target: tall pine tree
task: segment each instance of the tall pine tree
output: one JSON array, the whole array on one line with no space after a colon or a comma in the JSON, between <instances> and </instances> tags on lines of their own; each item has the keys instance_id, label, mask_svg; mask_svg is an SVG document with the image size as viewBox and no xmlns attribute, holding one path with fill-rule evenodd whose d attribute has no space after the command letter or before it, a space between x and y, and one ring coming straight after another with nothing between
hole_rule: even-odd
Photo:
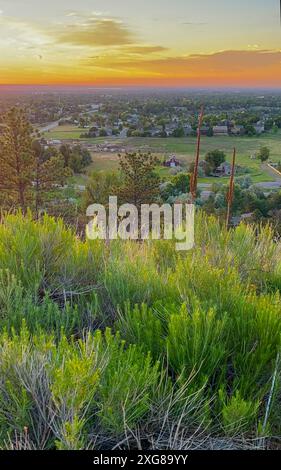
<instances>
[{"instance_id":1,"label":"tall pine tree","mask_svg":"<svg viewBox=\"0 0 281 470\"><path fill-rule=\"evenodd\" d=\"M32 128L27 120L23 111L17 108L11 108L3 117L1 121L0 144L0 189L2 196L9 204L21 208L24 214L30 202L32 190L32 180L34 172L34 155L32 149Z\"/></svg>"},{"instance_id":2,"label":"tall pine tree","mask_svg":"<svg viewBox=\"0 0 281 470\"><path fill-rule=\"evenodd\" d=\"M3 116L0 129L0 189L1 199L4 203L5 207L20 207L24 214L28 208L35 210L35 214L38 218L40 208L45 208L46 201L51 199L58 188L64 184L67 177L72 173L70 169L64 167L64 161L63 156L54 149L45 150L28 121L23 111L18 108L12 108Z\"/></svg>"},{"instance_id":3,"label":"tall pine tree","mask_svg":"<svg viewBox=\"0 0 281 470\"><path fill-rule=\"evenodd\" d=\"M32 149L34 154L34 161L35 159L33 182L34 204L34 208L37 219L38 217L40 208L44 207L44 203L53 196L57 191L59 186L63 186L67 177L71 175L72 173L70 169L64 167L64 160L61 154L54 152L54 155L50 155L45 152L44 146L42 146L39 140L35 140L32 145Z\"/></svg>"},{"instance_id":4,"label":"tall pine tree","mask_svg":"<svg viewBox=\"0 0 281 470\"><path fill-rule=\"evenodd\" d=\"M119 163L123 180L123 184L116 192L123 203L132 203L138 208L140 208L141 204L150 203L154 203L159 195L160 178L155 171L156 167L159 162L158 158L149 153L146 154L140 152L136 153L128 153L119 155Z\"/></svg>"}]
</instances>

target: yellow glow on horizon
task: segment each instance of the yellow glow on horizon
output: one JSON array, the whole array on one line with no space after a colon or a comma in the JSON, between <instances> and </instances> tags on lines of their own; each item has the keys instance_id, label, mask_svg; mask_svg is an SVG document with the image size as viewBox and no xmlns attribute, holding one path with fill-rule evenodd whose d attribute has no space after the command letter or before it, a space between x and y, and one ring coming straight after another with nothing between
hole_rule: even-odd
<instances>
[{"instance_id":1,"label":"yellow glow on horizon","mask_svg":"<svg viewBox=\"0 0 281 470\"><path fill-rule=\"evenodd\" d=\"M183 35L184 29L171 25L174 35L166 36L164 24L155 23L155 28L146 32L147 37L119 18L108 16L99 11L90 13L70 12L50 23L31 20L0 14L0 84L64 85L190 86L280 86L281 82L281 51L276 46L276 36L268 34L267 41L263 30L260 35L263 41L256 41L257 35L255 31L250 38L243 29L234 30L231 38L227 31L227 26L223 23L217 35L213 26L198 26L201 30L189 28L187 36ZM266 43L266 47L262 47L261 43Z\"/></svg>"}]
</instances>

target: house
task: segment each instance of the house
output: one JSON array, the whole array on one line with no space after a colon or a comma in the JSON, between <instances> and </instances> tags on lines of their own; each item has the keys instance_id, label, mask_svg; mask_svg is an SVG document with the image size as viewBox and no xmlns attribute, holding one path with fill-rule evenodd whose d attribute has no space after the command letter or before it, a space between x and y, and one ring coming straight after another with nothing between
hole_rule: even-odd
<instances>
[{"instance_id":1,"label":"house","mask_svg":"<svg viewBox=\"0 0 281 470\"><path fill-rule=\"evenodd\" d=\"M250 213L245 213L241 215L241 220L244 221L251 220L254 214L254 212L248 212Z\"/></svg>"},{"instance_id":2,"label":"house","mask_svg":"<svg viewBox=\"0 0 281 470\"><path fill-rule=\"evenodd\" d=\"M265 127L264 125L261 121L257 123L253 126L257 134L259 135L265 132Z\"/></svg>"},{"instance_id":3,"label":"house","mask_svg":"<svg viewBox=\"0 0 281 470\"><path fill-rule=\"evenodd\" d=\"M167 167L172 168L180 166L180 161L176 159L176 158L173 154L170 158L163 163L163 166Z\"/></svg>"},{"instance_id":4,"label":"house","mask_svg":"<svg viewBox=\"0 0 281 470\"><path fill-rule=\"evenodd\" d=\"M242 125L235 125L231 128L230 133L233 135L244 135L245 133L245 127Z\"/></svg>"},{"instance_id":5,"label":"house","mask_svg":"<svg viewBox=\"0 0 281 470\"><path fill-rule=\"evenodd\" d=\"M112 128L111 127L107 127L105 128L107 136L112 136L113 132L112 133Z\"/></svg>"},{"instance_id":6,"label":"house","mask_svg":"<svg viewBox=\"0 0 281 470\"><path fill-rule=\"evenodd\" d=\"M193 130L192 131L192 126L188 124L185 124L183 127L184 132L185 136L187 136L191 135Z\"/></svg>"},{"instance_id":7,"label":"house","mask_svg":"<svg viewBox=\"0 0 281 470\"><path fill-rule=\"evenodd\" d=\"M168 137L173 135L173 133L178 127L178 123L176 121L172 121L174 122L171 122L165 126L165 130Z\"/></svg>"},{"instance_id":8,"label":"house","mask_svg":"<svg viewBox=\"0 0 281 470\"><path fill-rule=\"evenodd\" d=\"M62 143L62 141L57 139L55 139L47 141L47 144L50 145L61 145Z\"/></svg>"},{"instance_id":9,"label":"house","mask_svg":"<svg viewBox=\"0 0 281 470\"><path fill-rule=\"evenodd\" d=\"M217 167L213 173L213 176L217 177L230 176L231 174L231 165L227 162L223 162L222 164Z\"/></svg>"},{"instance_id":10,"label":"house","mask_svg":"<svg viewBox=\"0 0 281 470\"><path fill-rule=\"evenodd\" d=\"M123 128L120 132L119 137L122 138L127 138L128 128Z\"/></svg>"},{"instance_id":11,"label":"house","mask_svg":"<svg viewBox=\"0 0 281 470\"><path fill-rule=\"evenodd\" d=\"M161 136L161 135L163 132L163 127L161 126L157 126L153 127L150 131L152 137L156 137Z\"/></svg>"},{"instance_id":12,"label":"house","mask_svg":"<svg viewBox=\"0 0 281 470\"><path fill-rule=\"evenodd\" d=\"M127 122L130 124L137 124L139 120L139 115L137 114L130 114L127 119Z\"/></svg>"},{"instance_id":13,"label":"house","mask_svg":"<svg viewBox=\"0 0 281 470\"><path fill-rule=\"evenodd\" d=\"M223 136L228 135L228 129L227 125L218 125L213 127L213 135L216 136Z\"/></svg>"},{"instance_id":14,"label":"house","mask_svg":"<svg viewBox=\"0 0 281 470\"><path fill-rule=\"evenodd\" d=\"M99 104L93 104L89 105L91 106L92 113L93 111L94 113L99 111L100 110L100 106L102 105Z\"/></svg>"},{"instance_id":15,"label":"house","mask_svg":"<svg viewBox=\"0 0 281 470\"><path fill-rule=\"evenodd\" d=\"M201 132L199 133L203 136L205 136L209 135L210 129L210 127L206 126L202 126L201 128ZM198 134L198 130L199 130L197 127L197 132Z\"/></svg>"}]
</instances>

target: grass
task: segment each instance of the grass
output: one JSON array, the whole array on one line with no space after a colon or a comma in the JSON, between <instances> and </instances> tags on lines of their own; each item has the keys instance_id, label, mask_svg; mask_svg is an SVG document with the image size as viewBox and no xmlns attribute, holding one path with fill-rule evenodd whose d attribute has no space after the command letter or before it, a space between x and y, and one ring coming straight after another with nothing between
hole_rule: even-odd
<instances>
[{"instance_id":1,"label":"grass","mask_svg":"<svg viewBox=\"0 0 281 470\"><path fill-rule=\"evenodd\" d=\"M71 139L80 140L80 137L82 133L83 134L87 133L89 129L85 128L81 128L73 125L62 125L55 128L45 132L44 135L47 139L51 139L66 140ZM89 143L97 142L104 142L105 138L103 136L102 138L88 139L86 139Z\"/></svg>"},{"instance_id":2,"label":"grass","mask_svg":"<svg viewBox=\"0 0 281 470\"><path fill-rule=\"evenodd\" d=\"M217 148L224 151L227 156L227 160L231 161L234 145L237 150L237 164L248 168L254 183L274 181L274 176L262 168L259 161L250 157L256 154L262 146L268 146L270 149L270 159L274 162L279 162L281 159L281 130L277 134L267 133L260 136L250 137L245 136L241 137L220 136L216 137L202 137L201 150L201 159L208 152ZM196 143L196 137L160 139L162 138L129 138L121 140L117 138L105 137L107 138L84 139L85 142L92 143L103 143L110 140L116 144L120 144L128 150L133 149L149 150L157 154L162 158L172 153L176 154L182 162L184 167L188 167L194 158ZM96 152L92 154L93 158L93 163L88 170L101 171L116 169L118 166L118 155L113 153ZM84 129L78 129L74 126L68 126L59 127L45 134L47 138L63 140L68 139L79 139L81 134L87 131ZM215 178L199 178L200 183L213 183ZM160 174L164 176L169 174L169 170L165 169L161 169Z\"/></svg>"},{"instance_id":3,"label":"grass","mask_svg":"<svg viewBox=\"0 0 281 470\"><path fill-rule=\"evenodd\" d=\"M208 137L202 137L201 144L201 159L208 152L218 148L226 153L227 157L227 161L231 162L234 145L237 150L237 164L246 167L250 170L250 175L255 183L266 181L274 181L273 177L261 168L260 162L249 157L258 153L261 146L269 146L271 153L270 158L273 162L277 162L281 160L281 131L276 134L265 134L259 137L232 137L228 136ZM164 139L146 139L146 143L151 149L164 154L176 153L185 166L193 161L195 153L196 140L193 136L186 138ZM129 144L136 147L144 144L143 139L132 139ZM214 178L200 178L199 181L203 183L211 183L215 181Z\"/></svg>"}]
</instances>

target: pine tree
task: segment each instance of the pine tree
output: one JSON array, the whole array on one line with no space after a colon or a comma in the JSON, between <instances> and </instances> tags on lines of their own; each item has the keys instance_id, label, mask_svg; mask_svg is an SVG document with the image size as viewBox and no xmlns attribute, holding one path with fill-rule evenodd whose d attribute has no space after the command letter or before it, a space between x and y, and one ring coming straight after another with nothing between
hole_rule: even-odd
<instances>
[{"instance_id":1,"label":"pine tree","mask_svg":"<svg viewBox=\"0 0 281 470\"><path fill-rule=\"evenodd\" d=\"M4 200L9 201L9 204L17 206L25 213L31 197L32 187L32 179L34 171L34 157L32 149L32 135L33 131L31 126L25 116L24 112L17 108L12 108L3 116L1 124L0 141L0 191Z\"/></svg>"},{"instance_id":2,"label":"pine tree","mask_svg":"<svg viewBox=\"0 0 281 470\"><path fill-rule=\"evenodd\" d=\"M137 153L128 153L119 155L119 163L123 179L123 185L117 189L117 193L123 203L132 203L138 208L142 204L155 202L159 194L160 177L155 172L156 167L159 162L158 158L149 153L147 154L139 152Z\"/></svg>"},{"instance_id":3,"label":"pine tree","mask_svg":"<svg viewBox=\"0 0 281 470\"><path fill-rule=\"evenodd\" d=\"M46 155L44 148L38 140L35 140L32 145L35 161L33 185L35 211L36 217L38 217L40 209L48 196L49 197L56 191L59 186L63 186L67 177L71 175L71 170L64 167L64 160L60 154L55 152L53 156Z\"/></svg>"},{"instance_id":4,"label":"pine tree","mask_svg":"<svg viewBox=\"0 0 281 470\"><path fill-rule=\"evenodd\" d=\"M17 108L12 108L3 116L0 131L0 185L1 201L8 207L20 207L24 214L28 208L35 209L36 216L38 216L40 208L47 198L51 196L58 186L63 185L67 176L72 172L68 169L64 168L64 160L61 154L54 151L54 153L46 152L44 148L40 143L34 131L28 121L23 111Z\"/></svg>"}]
</instances>

